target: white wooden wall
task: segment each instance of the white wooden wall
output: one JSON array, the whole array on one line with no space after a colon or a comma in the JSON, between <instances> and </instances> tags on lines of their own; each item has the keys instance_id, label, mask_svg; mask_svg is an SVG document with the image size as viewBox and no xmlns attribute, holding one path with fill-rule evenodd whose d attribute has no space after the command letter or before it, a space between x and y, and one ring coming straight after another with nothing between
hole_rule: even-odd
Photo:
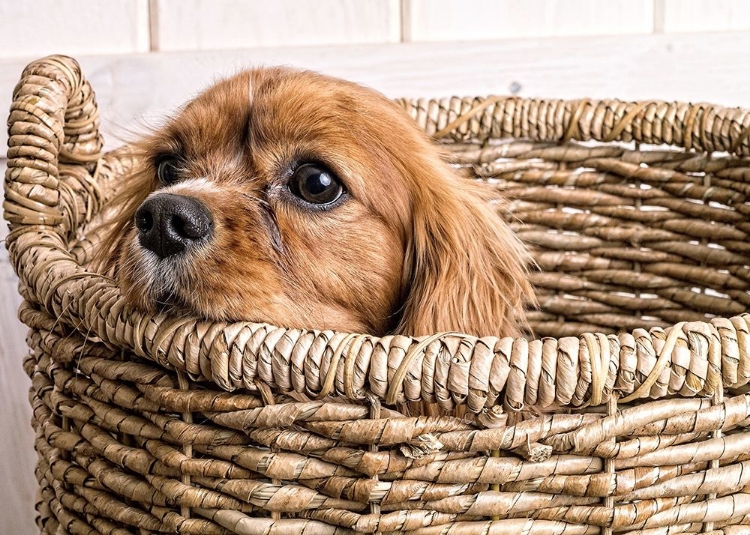
<instances>
[{"instance_id":1,"label":"white wooden wall","mask_svg":"<svg viewBox=\"0 0 750 535\"><path fill-rule=\"evenodd\" d=\"M709 101L750 108L750 0L166 0L0 0L0 109L6 109L23 66L31 59L55 52L78 56L97 93L109 148L143 123L157 123L159 118L218 77L255 64L287 64L311 68L371 85L390 96L437 96L516 92L528 96ZM0 534L33 534L33 504L35 488L27 391L29 383L21 368L25 330L14 317L19 300L4 248L0 248ZM4 172L6 133L0 131L0 175Z\"/></svg>"},{"instance_id":2,"label":"white wooden wall","mask_svg":"<svg viewBox=\"0 0 750 535\"><path fill-rule=\"evenodd\" d=\"M73 54L103 54L230 49L265 47L381 43L486 40L531 37L697 32L750 29L750 2L743 0L288 0L1 0L0 5L0 58L37 56L54 52Z\"/></svg>"}]
</instances>

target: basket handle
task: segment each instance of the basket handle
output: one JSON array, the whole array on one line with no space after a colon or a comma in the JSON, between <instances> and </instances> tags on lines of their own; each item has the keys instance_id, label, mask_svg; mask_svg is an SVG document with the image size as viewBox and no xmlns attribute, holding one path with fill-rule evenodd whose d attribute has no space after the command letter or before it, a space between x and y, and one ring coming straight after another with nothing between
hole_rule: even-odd
<instances>
[{"instance_id":1,"label":"basket handle","mask_svg":"<svg viewBox=\"0 0 750 535\"><path fill-rule=\"evenodd\" d=\"M70 57L55 55L34 61L24 69L21 79L14 89L9 119L8 161L5 182L4 216L11 230L7 246L27 227L31 226L35 229L50 228L62 238L68 233L59 177L59 163L82 167L86 175L90 175L102 154L103 140L99 132L99 115L94 93L76 61Z\"/></svg>"}]
</instances>

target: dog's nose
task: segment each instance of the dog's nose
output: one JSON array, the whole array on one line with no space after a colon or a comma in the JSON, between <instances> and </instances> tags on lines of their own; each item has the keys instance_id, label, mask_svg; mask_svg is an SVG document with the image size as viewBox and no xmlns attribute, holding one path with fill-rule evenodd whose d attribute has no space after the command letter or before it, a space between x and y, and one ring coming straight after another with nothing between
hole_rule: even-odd
<instances>
[{"instance_id":1,"label":"dog's nose","mask_svg":"<svg viewBox=\"0 0 750 535\"><path fill-rule=\"evenodd\" d=\"M210 213L204 204L195 198L172 194L162 193L153 196L146 200L137 210L135 216L135 224L138 230L138 238L141 245L161 258L165 258L182 252L189 246L205 238L210 234L213 224Z\"/></svg>"}]
</instances>

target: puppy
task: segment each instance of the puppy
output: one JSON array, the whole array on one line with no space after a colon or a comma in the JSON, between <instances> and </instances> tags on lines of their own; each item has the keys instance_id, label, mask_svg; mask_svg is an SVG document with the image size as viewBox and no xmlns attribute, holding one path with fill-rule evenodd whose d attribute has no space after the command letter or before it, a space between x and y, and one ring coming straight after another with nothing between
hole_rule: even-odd
<instances>
[{"instance_id":1,"label":"puppy","mask_svg":"<svg viewBox=\"0 0 750 535\"><path fill-rule=\"evenodd\" d=\"M516 335L532 293L527 271L528 253L509 228L495 213L477 186L456 174L442 154L404 112L379 93L358 85L314 73L278 68L248 70L214 85L189 103L161 129L133 145L138 161L124 188L112 204L115 215L102 249L129 303L150 313L163 307L216 320L264 322L283 327L325 329L381 335L393 332L417 336L453 330L479 336Z\"/></svg>"}]
</instances>

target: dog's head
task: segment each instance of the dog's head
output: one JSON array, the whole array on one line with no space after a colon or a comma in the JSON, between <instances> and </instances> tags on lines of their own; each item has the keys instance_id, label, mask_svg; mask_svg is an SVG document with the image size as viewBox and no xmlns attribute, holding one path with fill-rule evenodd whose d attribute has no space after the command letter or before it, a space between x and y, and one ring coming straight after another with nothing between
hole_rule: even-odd
<instances>
[{"instance_id":1,"label":"dog's head","mask_svg":"<svg viewBox=\"0 0 750 535\"><path fill-rule=\"evenodd\" d=\"M313 73L282 69L248 70L215 85L185 106L167 125L134 146L140 157L129 183L114 205L119 211L107 249L116 263L116 273L127 298L139 308L151 311L166 304L211 319L266 322L285 327L328 329L379 334L394 332L419 335L452 329L478 335L503 335L515 332L523 305L532 295L526 273L527 253L470 182L457 176L410 118L386 98L370 89Z\"/></svg>"}]
</instances>

